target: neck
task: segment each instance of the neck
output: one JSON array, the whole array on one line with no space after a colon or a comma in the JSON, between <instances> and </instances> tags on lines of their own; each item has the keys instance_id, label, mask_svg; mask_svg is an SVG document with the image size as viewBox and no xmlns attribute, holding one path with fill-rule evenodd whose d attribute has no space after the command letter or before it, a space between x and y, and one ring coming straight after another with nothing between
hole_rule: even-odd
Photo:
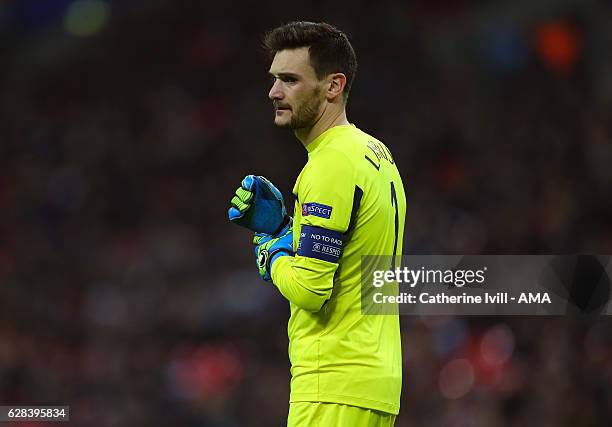
<instances>
[{"instance_id":1,"label":"neck","mask_svg":"<svg viewBox=\"0 0 612 427\"><path fill-rule=\"evenodd\" d=\"M336 126L349 124L344 106L340 107L335 107L334 104L327 104L320 117L314 124L313 126L294 130L296 136L302 143L305 147L325 131Z\"/></svg>"}]
</instances>

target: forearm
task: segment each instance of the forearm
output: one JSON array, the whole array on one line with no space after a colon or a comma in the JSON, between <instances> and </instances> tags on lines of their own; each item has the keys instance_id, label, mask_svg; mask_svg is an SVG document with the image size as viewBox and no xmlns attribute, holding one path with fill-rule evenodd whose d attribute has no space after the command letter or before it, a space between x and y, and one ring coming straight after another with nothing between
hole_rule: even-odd
<instances>
[{"instance_id":1,"label":"forearm","mask_svg":"<svg viewBox=\"0 0 612 427\"><path fill-rule=\"evenodd\" d=\"M298 256L284 256L279 258L272 264L272 280L284 297L297 306L305 310L315 312L319 311L325 302L331 295L333 287L333 279L339 264Z\"/></svg>"}]
</instances>

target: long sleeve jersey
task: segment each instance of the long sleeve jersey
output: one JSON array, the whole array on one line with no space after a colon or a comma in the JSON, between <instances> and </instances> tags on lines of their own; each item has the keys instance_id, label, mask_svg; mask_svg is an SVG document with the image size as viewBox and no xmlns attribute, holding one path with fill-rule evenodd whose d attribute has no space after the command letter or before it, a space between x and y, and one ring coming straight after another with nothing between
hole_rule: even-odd
<instances>
[{"instance_id":1,"label":"long sleeve jersey","mask_svg":"<svg viewBox=\"0 0 612 427\"><path fill-rule=\"evenodd\" d=\"M352 125L334 127L324 132L308 145L308 161L297 178L293 191L296 198L293 231L295 256L279 257L272 266L272 281L290 303L291 315L288 325L289 353L291 364L291 402L306 401L341 403L395 414L399 413L402 372L401 340L398 315L366 315L361 310L361 257L365 255L391 255L394 264L401 258L406 202L402 180L389 149L381 142Z\"/></svg>"}]
</instances>

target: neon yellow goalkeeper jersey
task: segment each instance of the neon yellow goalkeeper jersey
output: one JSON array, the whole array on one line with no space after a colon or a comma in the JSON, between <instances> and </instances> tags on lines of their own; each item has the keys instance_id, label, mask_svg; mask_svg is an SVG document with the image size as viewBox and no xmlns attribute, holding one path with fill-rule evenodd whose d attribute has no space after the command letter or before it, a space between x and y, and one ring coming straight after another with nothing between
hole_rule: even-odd
<instances>
[{"instance_id":1,"label":"neon yellow goalkeeper jersey","mask_svg":"<svg viewBox=\"0 0 612 427\"><path fill-rule=\"evenodd\" d=\"M401 178L390 152L384 144L352 125L344 125L327 130L308 145L308 161L298 177L293 192L296 198L293 232L295 256L279 257L272 266L272 281L290 302L291 316L288 324L289 354L291 365L291 402L307 401L340 403L373 409L393 414L398 414L401 388L401 343L398 315L362 315L360 293L361 257L365 255L396 255L395 262L398 266L402 248L406 202Z\"/></svg>"}]
</instances>

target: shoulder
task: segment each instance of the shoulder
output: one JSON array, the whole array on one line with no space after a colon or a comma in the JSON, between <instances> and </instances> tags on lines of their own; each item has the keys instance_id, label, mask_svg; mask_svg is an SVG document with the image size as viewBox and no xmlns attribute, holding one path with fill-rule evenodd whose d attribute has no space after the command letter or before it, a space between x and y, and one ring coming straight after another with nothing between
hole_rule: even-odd
<instances>
[{"instance_id":1,"label":"shoulder","mask_svg":"<svg viewBox=\"0 0 612 427\"><path fill-rule=\"evenodd\" d=\"M303 179L307 182L311 183L316 182L320 185L333 187L338 185L342 181L353 180L356 173L357 166L353 156L341 147L333 147L325 147L319 150L310 157L303 171Z\"/></svg>"}]
</instances>

